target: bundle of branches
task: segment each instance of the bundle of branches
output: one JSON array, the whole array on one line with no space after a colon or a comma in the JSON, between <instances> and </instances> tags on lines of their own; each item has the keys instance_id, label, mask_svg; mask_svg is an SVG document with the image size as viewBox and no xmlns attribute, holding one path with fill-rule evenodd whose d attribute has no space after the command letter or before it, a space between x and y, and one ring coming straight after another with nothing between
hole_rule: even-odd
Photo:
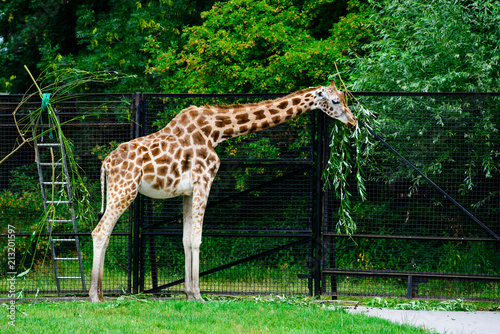
<instances>
[{"instance_id":1,"label":"bundle of branches","mask_svg":"<svg viewBox=\"0 0 500 334\"><path fill-rule=\"evenodd\" d=\"M350 130L343 126L335 122L331 129L330 138L330 157L322 175L325 189L333 191L339 201L338 212L338 220L336 226L337 233L345 233L350 235L356 230L357 226L351 215L353 208L352 203L353 195L350 191L349 181L355 182L357 192L362 200L366 200L367 194L365 184L366 179L362 168L370 162L370 157L373 151L375 143L369 132L362 128L358 125L354 130ZM375 121L373 113L368 109L361 105L347 89L343 81L342 82L343 90L347 94L346 104L350 101L355 101L357 113L356 118L361 121L365 126L370 128Z\"/></svg>"},{"instance_id":2,"label":"bundle of branches","mask_svg":"<svg viewBox=\"0 0 500 334\"><path fill-rule=\"evenodd\" d=\"M32 92L25 94L21 101L14 110L13 115L19 137L13 150L0 160L0 164L9 158L23 146L39 140L44 136L52 137L62 145L66 156L68 181L70 184L71 194L75 211L78 215L80 225L91 229L96 217L96 213L90 203L90 194L80 173L80 168L75 159L73 152L73 142L66 137L62 129L65 124L77 121L81 117L75 117L60 124L54 106L63 101L76 98L73 92L90 83L104 83L115 80L121 76L117 73L111 72L102 72L96 73L72 69L52 69L43 72L37 80L32 75L25 65L26 69L33 81ZM44 254L37 255L38 247L42 233L46 231L47 227L46 220L56 220L55 200L47 202L46 210L36 223L30 239L26 248L22 253L21 260L17 263L20 273L18 277L25 277L30 271L36 259L42 256L42 266L44 265L46 256L48 252L49 242L46 245ZM29 113L22 113L26 108L27 102L31 100L38 95L43 101L37 109L29 109ZM57 175L54 168L55 164L53 152L51 150L52 160L52 181L63 176ZM54 186L50 195L54 200L55 192ZM38 126L43 123L41 118L45 119L44 127Z\"/></svg>"}]
</instances>

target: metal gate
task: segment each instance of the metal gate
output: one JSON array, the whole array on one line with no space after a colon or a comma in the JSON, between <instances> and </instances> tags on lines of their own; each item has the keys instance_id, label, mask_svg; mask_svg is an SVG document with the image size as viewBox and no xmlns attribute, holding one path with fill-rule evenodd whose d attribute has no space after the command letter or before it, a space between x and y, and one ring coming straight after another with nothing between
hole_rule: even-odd
<instances>
[{"instance_id":1,"label":"metal gate","mask_svg":"<svg viewBox=\"0 0 500 334\"><path fill-rule=\"evenodd\" d=\"M222 143L216 150L222 163L211 190L204 223L200 260L200 285L202 293L243 294L289 293L313 294L313 285L314 221L319 219L313 206L321 200L321 189L312 181L318 178L315 161L316 115L311 113L301 119L255 134ZM135 203L136 223L134 234L134 251L133 292L168 294L183 293L184 267L182 239L182 198L159 200L141 197ZM156 131L164 126L181 110L191 105L214 105L253 102L264 99L275 98L282 95L243 94L225 95L143 94L141 112L142 135Z\"/></svg>"},{"instance_id":2,"label":"metal gate","mask_svg":"<svg viewBox=\"0 0 500 334\"><path fill-rule=\"evenodd\" d=\"M334 296L386 296L405 298L428 298L439 299L462 298L480 300L500 300L500 294L500 173L497 169L487 170L487 163L499 164L500 154L500 93L475 94L455 93L357 93L357 99L382 117L374 128L391 145L454 199L457 203L446 197L382 144L376 145L374 162L366 169L368 198L364 203L357 196L352 214L358 228L352 236L337 232L335 227L337 202L334 194L326 194L322 229L323 241L322 294Z\"/></svg>"}]
</instances>

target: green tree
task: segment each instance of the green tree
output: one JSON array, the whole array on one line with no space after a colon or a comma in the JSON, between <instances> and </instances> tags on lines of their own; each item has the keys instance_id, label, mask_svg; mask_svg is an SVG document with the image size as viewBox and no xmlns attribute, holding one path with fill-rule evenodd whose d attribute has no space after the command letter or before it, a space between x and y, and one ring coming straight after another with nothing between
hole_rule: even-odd
<instances>
[{"instance_id":1,"label":"green tree","mask_svg":"<svg viewBox=\"0 0 500 334\"><path fill-rule=\"evenodd\" d=\"M29 85L22 66L26 64L35 75L47 68L54 69L62 67L72 68L95 72L100 71L117 71L125 75L120 82L116 82L107 90L122 91L156 90L155 80L149 81L143 75L149 55L140 51L146 36L150 35L167 44L180 43L182 26L201 24L200 12L210 8L214 1L164 0L156 1L116 0L109 1L89 0L64 2L59 0L37 1L20 0L22 1L0 2L0 35L4 38L0 52L0 64L4 70L0 75L0 90L23 93ZM97 87L86 87L90 90Z\"/></svg>"},{"instance_id":2,"label":"green tree","mask_svg":"<svg viewBox=\"0 0 500 334\"><path fill-rule=\"evenodd\" d=\"M42 48L51 44L56 44L69 53L77 53L80 47L76 42L75 33L75 18L76 2L65 2L57 0L37 1L21 0L17 1L0 1L0 68L0 91L6 91L24 93L31 82L22 65L26 65L34 72L42 56Z\"/></svg>"},{"instance_id":3,"label":"green tree","mask_svg":"<svg viewBox=\"0 0 500 334\"><path fill-rule=\"evenodd\" d=\"M430 1L416 0L387 0L382 2L370 1L377 13L372 22L378 37L366 46L367 56L352 62L353 90L384 91L433 92L480 91L498 91L500 87L499 77L500 69L500 4L493 0L477 0L473 1L455 0L434 0Z\"/></svg>"},{"instance_id":4,"label":"green tree","mask_svg":"<svg viewBox=\"0 0 500 334\"><path fill-rule=\"evenodd\" d=\"M309 86L314 86L325 82L328 76L335 72L335 61L344 58L350 48L359 47L358 41L367 40L367 30L362 27L354 27L348 19L334 15L325 21L325 8L332 8L338 10L330 13L345 14L348 8L346 2L322 1L232 0L226 3L217 3L210 11L202 13L203 25L186 28L183 36L187 41L180 53L178 44L164 45L151 36L144 49L152 54L153 59L146 72L159 77L163 91L175 92L288 92ZM343 41L343 35L335 32L335 28L339 23L344 31L359 31L351 36L351 41ZM351 7L359 11L359 2L352 1Z\"/></svg>"}]
</instances>

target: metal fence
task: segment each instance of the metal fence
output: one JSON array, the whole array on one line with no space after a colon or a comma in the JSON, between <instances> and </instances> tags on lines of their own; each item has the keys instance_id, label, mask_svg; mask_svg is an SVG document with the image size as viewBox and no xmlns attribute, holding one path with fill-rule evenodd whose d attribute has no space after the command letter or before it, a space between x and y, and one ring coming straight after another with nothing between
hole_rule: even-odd
<instances>
[{"instance_id":1,"label":"metal fence","mask_svg":"<svg viewBox=\"0 0 500 334\"><path fill-rule=\"evenodd\" d=\"M390 296L414 298L464 298L482 300L498 300L500 296L500 243L498 239L500 232L500 175L497 167L500 161L500 142L499 129L500 103L499 94L399 94L363 93L357 98L379 116L379 124L373 127L391 145L476 218L477 222L379 142L376 147L373 161L366 170L368 198L365 202L354 200L353 217L357 224L355 235L349 236L335 231L336 201L334 194L328 194L323 219L323 270L322 293L334 296Z\"/></svg>"},{"instance_id":2,"label":"metal fence","mask_svg":"<svg viewBox=\"0 0 500 334\"><path fill-rule=\"evenodd\" d=\"M338 202L334 194L323 191L320 174L328 158L329 122L321 114L309 113L284 124L259 133L225 142L216 149L223 163L212 188L205 218L200 264L202 293L243 294L291 293L341 296L391 296L417 298L460 298L486 300L500 300L500 243L494 236L500 234L500 177L499 94L390 94L356 93L358 100L379 115L376 131L468 210L494 234L487 231L453 204L383 146L377 145L370 165L366 169L368 201L355 200L353 215L358 227L354 235L348 236L336 230ZM182 109L191 105L242 103L279 97L275 94L92 94L66 100L54 106L64 122L63 131L73 141L75 156L91 194L90 200L97 211L100 206L99 174L100 160L119 143L158 130ZM182 205L180 199L156 200L140 197L116 225L107 252L103 285L105 293L142 292L161 294L177 294L183 291ZM20 263L26 253L34 262L32 271L15 283L26 294L86 294L76 282L67 281L57 292L45 233L35 244L33 233L43 212L33 149L27 145L0 166L0 237L3 255L2 267L7 269L7 225L16 227L16 263ZM11 152L18 140L12 113L22 97L8 95L0 97L0 158ZM86 280L90 280L92 255L91 227L80 221L79 232ZM40 106L40 100L33 99L24 104L16 120ZM77 269L69 264L61 267L61 271L70 273ZM6 280L2 278L0 293L8 292Z\"/></svg>"}]
</instances>

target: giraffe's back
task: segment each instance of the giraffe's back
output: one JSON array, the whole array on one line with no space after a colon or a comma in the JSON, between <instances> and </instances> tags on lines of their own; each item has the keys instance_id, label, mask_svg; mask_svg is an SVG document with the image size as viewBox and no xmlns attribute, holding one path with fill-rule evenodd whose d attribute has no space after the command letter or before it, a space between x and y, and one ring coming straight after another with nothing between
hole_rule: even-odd
<instances>
[{"instance_id":1,"label":"giraffe's back","mask_svg":"<svg viewBox=\"0 0 500 334\"><path fill-rule=\"evenodd\" d=\"M182 195L191 195L193 191L193 185L198 182L203 183L214 177L218 166L219 160L215 152L207 142L206 138L197 131L177 126L172 130L160 132L144 137L137 138L129 142L122 144L105 159L104 164L109 173L108 182L111 190L118 191L126 185L124 180L128 181L131 187L136 187L138 192L152 198L170 198Z\"/></svg>"}]
</instances>

